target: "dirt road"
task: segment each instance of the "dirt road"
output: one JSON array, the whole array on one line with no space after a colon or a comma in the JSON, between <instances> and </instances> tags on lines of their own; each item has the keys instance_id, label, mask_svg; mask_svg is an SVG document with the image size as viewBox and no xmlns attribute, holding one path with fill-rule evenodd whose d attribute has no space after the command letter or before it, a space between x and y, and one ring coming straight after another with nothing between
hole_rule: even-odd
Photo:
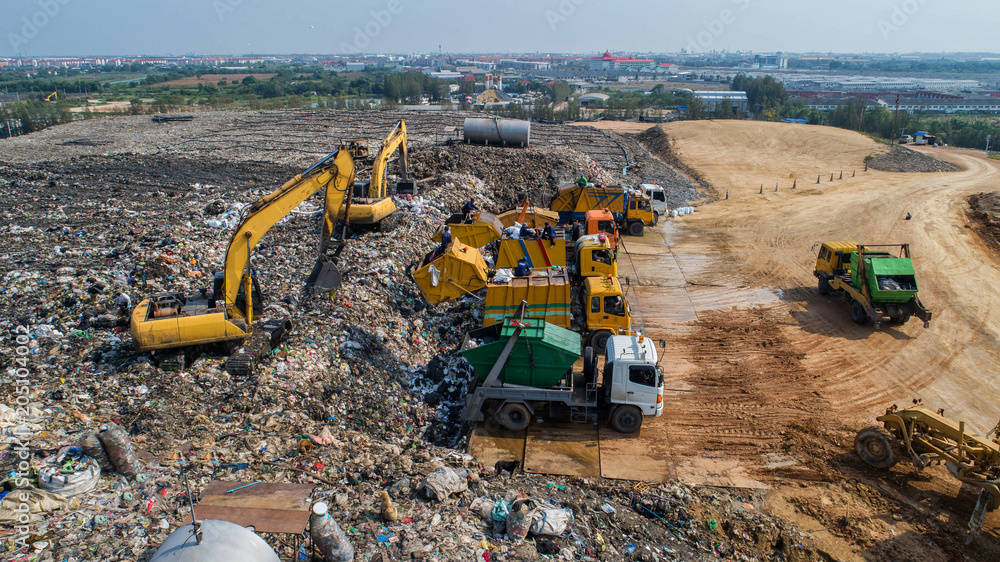
<instances>
[{"instance_id":1,"label":"dirt road","mask_svg":"<svg viewBox=\"0 0 1000 562\"><path fill-rule=\"evenodd\" d=\"M965 196L994 189L1000 174L994 163L969 150L925 149L962 168L959 172L926 174L864 172L864 158L881 147L861 135L837 129L775 123L724 122L677 122L664 126L682 159L705 175L721 195L729 190L729 199L705 205L638 240L625 238L640 284L636 292L643 323L651 336L667 339L670 370L663 422L678 476L696 481L738 484L743 477L774 487L775 509L823 527L843 505L842 495L854 499L854 510L892 516L862 533L829 531L829 551L846 558L914 548L921 534L941 532L920 552L925 559L948 559L961 549L954 541L975 504L975 492L960 489L943 469L928 469L919 476L901 465L887 476L866 470L850 453L854 429L869 424L889 404L907 405L915 396L984 433L996 425L999 382L993 373L998 357L998 320L990 313L1000 307L1000 296L990 289L998 277L997 259L979 239L965 218ZM929 330L916 321L877 330L851 323L846 303L818 295L813 270L816 242L833 239L877 243L910 242L923 301L935 314ZM821 487L799 492L785 483L816 482L835 488L820 499ZM979 544L963 554L992 557L997 553ZM867 494L839 488L857 479L865 483ZM985 524L994 538L1000 518L991 515ZM904 528L892 528L897 515L904 520ZM883 493L899 503L886 506Z\"/></svg>"}]
</instances>

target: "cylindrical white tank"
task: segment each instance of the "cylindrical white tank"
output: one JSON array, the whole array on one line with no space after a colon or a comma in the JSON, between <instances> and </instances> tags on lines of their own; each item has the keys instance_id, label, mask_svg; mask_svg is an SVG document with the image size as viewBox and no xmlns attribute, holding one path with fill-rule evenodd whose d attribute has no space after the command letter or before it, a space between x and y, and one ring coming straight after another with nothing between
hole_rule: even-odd
<instances>
[{"instance_id":1,"label":"cylindrical white tank","mask_svg":"<svg viewBox=\"0 0 1000 562\"><path fill-rule=\"evenodd\" d=\"M206 520L201 523L202 540L200 545L193 535L191 524L185 525L171 533L153 555L149 562L216 562L226 560L237 560L241 562L280 562L279 558L266 542L249 529L233 523L219 520Z\"/></svg>"},{"instance_id":2,"label":"cylindrical white tank","mask_svg":"<svg viewBox=\"0 0 1000 562\"><path fill-rule=\"evenodd\" d=\"M470 143L478 143L523 146L528 146L530 138L530 121L493 118L466 118L464 122L464 139Z\"/></svg>"}]
</instances>

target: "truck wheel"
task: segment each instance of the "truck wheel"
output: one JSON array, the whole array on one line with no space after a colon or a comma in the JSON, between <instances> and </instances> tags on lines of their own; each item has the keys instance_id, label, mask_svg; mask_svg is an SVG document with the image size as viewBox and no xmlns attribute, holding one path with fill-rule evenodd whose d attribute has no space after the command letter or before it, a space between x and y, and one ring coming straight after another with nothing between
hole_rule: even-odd
<instances>
[{"instance_id":1,"label":"truck wheel","mask_svg":"<svg viewBox=\"0 0 1000 562\"><path fill-rule=\"evenodd\" d=\"M504 405L499 414L499 422L507 429L513 431L519 431L525 429L528 425L530 421L530 413L525 405L518 403L509 403Z\"/></svg>"},{"instance_id":2,"label":"truck wheel","mask_svg":"<svg viewBox=\"0 0 1000 562\"><path fill-rule=\"evenodd\" d=\"M654 211L653 214L653 226L656 226L658 222L659 215L657 211Z\"/></svg>"},{"instance_id":3,"label":"truck wheel","mask_svg":"<svg viewBox=\"0 0 1000 562\"><path fill-rule=\"evenodd\" d=\"M832 288L829 283L828 279L824 277L820 277L818 283L818 290L819 294L824 296L832 294Z\"/></svg>"},{"instance_id":4,"label":"truck wheel","mask_svg":"<svg viewBox=\"0 0 1000 562\"><path fill-rule=\"evenodd\" d=\"M910 319L911 318L911 314L907 313L902 313L896 318L895 323L899 324L903 324L907 323Z\"/></svg>"},{"instance_id":5,"label":"truck wheel","mask_svg":"<svg viewBox=\"0 0 1000 562\"><path fill-rule=\"evenodd\" d=\"M857 435L855 441L855 449L861 459L867 464L876 468L889 468L895 465L902 455L902 449L897 439L885 428L878 426L871 426L860 431Z\"/></svg>"},{"instance_id":6,"label":"truck wheel","mask_svg":"<svg viewBox=\"0 0 1000 562\"><path fill-rule=\"evenodd\" d=\"M585 379L590 380L594 378L593 375L595 370L596 364L594 348L588 345L584 350L583 357L583 371Z\"/></svg>"},{"instance_id":7,"label":"truck wheel","mask_svg":"<svg viewBox=\"0 0 1000 562\"><path fill-rule=\"evenodd\" d=\"M638 237L643 235L644 225L642 222L637 220L633 222L628 225L628 231L629 235Z\"/></svg>"},{"instance_id":8,"label":"truck wheel","mask_svg":"<svg viewBox=\"0 0 1000 562\"><path fill-rule=\"evenodd\" d=\"M612 334L609 330L598 330L592 334L590 341L590 345L594 350L597 355L605 355L607 343Z\"/></svg>"},{"instance_id":9,"label":"truck wheel","mask_svg":"<svg viewBox=\"0 0 1000 562\"><path fill-rule=\"evenodd\" d=\"M639 430L642 424L643 418L642 412L636 406L620 406L612 413L611 420L611 424L615 431L625 434L630 434Z\"/></svg>"},{"instance_id":10,"label":"truck wheel","mask_svg":"<svg viewBox=\"0 0 1000 562\"><path fill-rule=\"evenodd\" d=\"M852 321L860 325L865 323L867 320L867 313L861 303L856 300L851 300L850 311Z\"/></svg>"}]
</instances>

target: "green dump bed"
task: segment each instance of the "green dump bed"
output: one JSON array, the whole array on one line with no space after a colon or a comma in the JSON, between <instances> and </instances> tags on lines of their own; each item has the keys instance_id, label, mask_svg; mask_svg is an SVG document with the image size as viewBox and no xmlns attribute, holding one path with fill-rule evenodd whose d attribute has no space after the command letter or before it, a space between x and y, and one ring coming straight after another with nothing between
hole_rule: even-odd
<instances>
[{"instance_id":1,"label":"green dump bed","mask_svg":"<svg viewBox=\"0 0 1000 562\"><path fill-rule=\"evenodd\" d=\"M527 318L521 321L525 326L522 330L513 350L500 375L500 379L503 383L546 388L555 387L581 355L581 339L579 334L537 318ZM486 379L516 327L514 318L506 318L503 322L470 332L466 338L485 343L460 352L469 362L482 380Z\"/></svg>"},{"instance_id":2,"label":"green dump bed","mask_svg":"<svg viewBox=\"0 0 1000 562\"><path fill-rule=\"evenodd\" d=\"M914 297L918 290L912 260L908 258L895 257L890 254L881 252L877 254L866 253L866 274L873 302L890 303L905 303ZM852 283L859 288L858 278L858 257L855 251L851 257Z\"/></svg>"}]
</instances>

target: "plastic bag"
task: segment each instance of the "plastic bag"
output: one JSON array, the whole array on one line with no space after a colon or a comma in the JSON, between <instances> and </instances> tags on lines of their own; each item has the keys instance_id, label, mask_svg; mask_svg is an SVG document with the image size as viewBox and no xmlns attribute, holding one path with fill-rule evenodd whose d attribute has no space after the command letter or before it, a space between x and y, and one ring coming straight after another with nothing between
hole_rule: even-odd
<instances>
[{"instance_id":1,"label":"plastic bag","mask_svg":"<svg viewBox=\"0 0 1000 562\"><path fill-rule=\"evenodd\" d=\"M468 489L467 480L450 467L442 466L431 472L423 482L417 488L418 493L423 493L427 499L435 499L442 501L448 498L451 494L460 493Z\"/></svg>"},{"instance_id":2,"label":"plastic bag","mask_svg":"<svg viewBox=\"0 0 1000 562\"><path fill-rule=\"evenodd\" d=\"M519 542L525 539L531 527L531 520L526 511L521 510L515 511L508 514L506 522L507 532L509 539L515 542Z\"/></svg>"},{"instance_id":3,"label":"plastic bag","mask_svg":"<svg viewBox=\"0 0 1000 562\"><path fill-rule=\"evenodd\" d=\"M89 431L80 439L80 445L86 455L96 460L102 472L109 473L114 472L114 467L111 462L103 445L96 432Z\"/></svg>"},{"instance_id":4,"label":"plastic bag","mask_svg":"<svg viewBox=\"0 0 1000 562\"><path fill-rule=\"evenodd\" d=\"M537 535L561 536L572 530L573 512L567 508L539 508L531 512L531 518L530 533Z\"/></svg>"},{"instance_id":5,"label":"plastic bag","mask_svg":"<svg viewBox=\"0 0 1000 562\"><path fill-rule=\"evenodd\" d=\"M128 476L133 477L142 472L142 466L134 449L125 431L115 423L109 423L102 426L98 436L106 451L108 458L118 473Z\"/></svg>"},{"instance_id":6,"label":"plastic bag","mask_svg":"<svg viewBox=\"0 0 1000 562\"><path fill-rule=\"evenodd\" d=\"M501 498L496 501L493 506L491 517L494 521L505 521L510 511L510 503Z\"/></svg>"}]
</instances>

